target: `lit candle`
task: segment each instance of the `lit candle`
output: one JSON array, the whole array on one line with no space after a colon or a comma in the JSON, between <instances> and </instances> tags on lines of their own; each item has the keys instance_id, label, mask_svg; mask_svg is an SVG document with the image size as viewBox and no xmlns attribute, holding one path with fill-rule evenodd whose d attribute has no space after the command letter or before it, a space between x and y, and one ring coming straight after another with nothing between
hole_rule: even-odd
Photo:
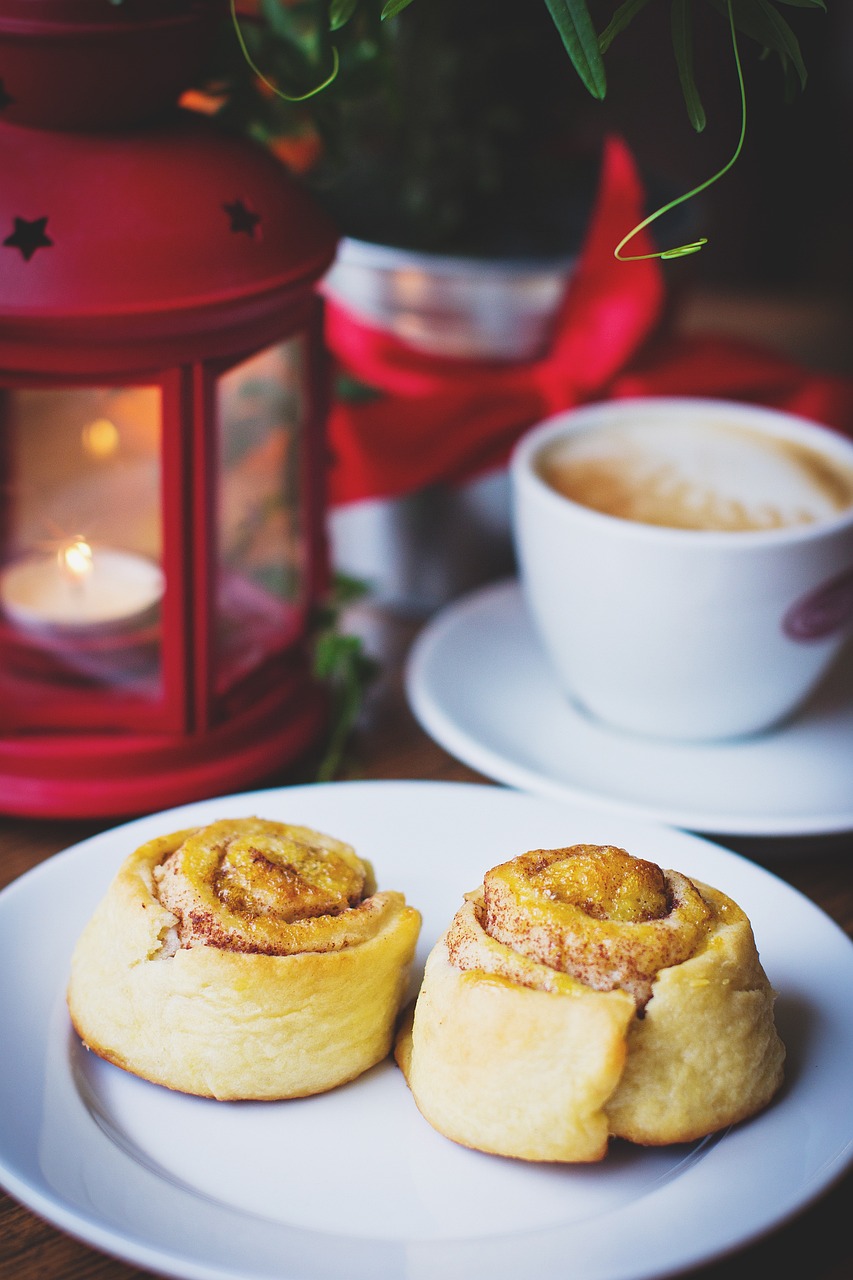
<instances>
[{"instance_id":1,"label":"lit candle","mask_svg":"<svg viewBox=\"0 0 853 1280\"><path fill-rule=\"evenodd\" d=\"M61 579L67 582L72 592L82 593L84 581L93 573L93 556L91 546L83 538L79 538L57 550L57 562Z\"/></svg>"},{"instance_id":2,"label":"lit candle","mask_svg":"<svg viewBox=\"0 0 853 1280\"><path fill-rule=\"evenodd\" d=\"M32 554L6 567L0 574L0 602L7 617L20 626L78 629L127 624L139 621L160 601L164 588L164 574L154 562L137 554L109 548L94 550L84 538L77 537L62 545L56 554Z\"/></svg>"}]
</instances>

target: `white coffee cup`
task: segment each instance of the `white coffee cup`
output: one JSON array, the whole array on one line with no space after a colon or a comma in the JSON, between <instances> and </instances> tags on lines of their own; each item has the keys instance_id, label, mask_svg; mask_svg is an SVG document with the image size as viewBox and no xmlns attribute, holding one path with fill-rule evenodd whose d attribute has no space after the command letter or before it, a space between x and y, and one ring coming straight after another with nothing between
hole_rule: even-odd
<instances>
[{"instance_id":1,"label":"white coffee cup","mask_svg":"<svg viewBox=\"0 0 853 1280\"><path fill-rule=\"evenodd\" d=\"M800 706L839 654L853 628L853 441L826 427L780 411L733 402L693 398L638 398L593 404L562 413L529 430L516 446L510 464L513 527L523 595L561 689L592 715L625 731L680 740L716 740L757 733L777 724Z\"/></svg>"}]
</instances>

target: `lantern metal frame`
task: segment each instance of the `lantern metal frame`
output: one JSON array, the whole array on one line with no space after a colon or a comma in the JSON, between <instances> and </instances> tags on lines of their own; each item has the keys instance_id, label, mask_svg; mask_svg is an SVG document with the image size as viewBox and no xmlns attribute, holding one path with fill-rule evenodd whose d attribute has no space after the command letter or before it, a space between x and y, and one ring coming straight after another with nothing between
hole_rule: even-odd
<instances>
[{"instance_id":1,"label":"lantern metal frame","mask_svg":"<svg viewBox=\"0 0 853 1280\"><path fill-rule=\"evenodd\" d=\"M52 691L48 706L0 710L0 813L57 817L119 816L158 809L272 779L317 741L327 718L326 695L310 671L310 630L313 608L327 588L325 457L326 368L322 340L322 303L315 286L335 257L337 232L308 195L267 151L219 132L213 123L170 105L178 83L173 41L189 49L188 29L208 34L214 6L189 0L128 0L121 6L93 5L92 0L0 1L0 159L6 176L0 196L0 389L152 385L161 387L160 517L162 521L161 698L138 706L116 690L101 698L81 690ZM303 598L295 608L293 627L259 657L248 659L248 671L225 698L215 688L218 484L216 389L219 376L272 345L303 335L307 361L300 435L299 503L304 522ZM92 71L109 51L104 25L121 36L122 56L139 71L132 50L140 31L139 58L149 59L157 46L172 49L159 96L141 74L129 78L146 90L136 113L133 92L118 105L120 129L94 127L110 104L95 102L78 74L82 50ZM55 46L59 25L75 34L65 121L56 121L57 83L51 82L51 107L38 94L40 41ZM16 239L17 227L40 220L42 242L27 254ZM8 61L26 35L28 58ZM24 66L25 78L15 81L13 66Z\"/></svg>"}]
</instances>

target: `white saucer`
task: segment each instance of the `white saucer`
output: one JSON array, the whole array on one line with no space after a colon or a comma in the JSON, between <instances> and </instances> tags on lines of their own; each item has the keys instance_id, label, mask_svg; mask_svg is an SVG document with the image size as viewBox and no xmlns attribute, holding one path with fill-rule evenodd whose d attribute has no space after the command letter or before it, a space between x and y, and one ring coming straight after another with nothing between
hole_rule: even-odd
<instances>
[{"instance_id":1,"label":"white saucer","mask_svg":"<svg viewBox=\"0 0 853 1280\"><path fill-rule=\"evenodd\" d=\"M409 702L422 727L451 754L488 777L524 790L701 832L745 836L803 836L853 831L853 660L841 664L797 717L770 734L715 744L679 744L626 735L592 720L560 693L529 621L517 581L484 588L444 609L424 628L410 655L405 679Z\"/></svg>"}]
</instances>

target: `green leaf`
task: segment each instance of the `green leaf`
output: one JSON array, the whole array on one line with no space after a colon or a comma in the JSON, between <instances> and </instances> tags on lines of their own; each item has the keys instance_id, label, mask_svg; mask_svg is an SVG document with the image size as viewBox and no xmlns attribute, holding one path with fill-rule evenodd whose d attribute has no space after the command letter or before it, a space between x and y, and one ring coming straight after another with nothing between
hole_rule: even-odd
<instances>
[{"instance_id":1,"label":"green leaf","mask_svg":"<svg viewBox=\"0 0 853 1280\"><path fill-rule=\"evenodd\" d=\"M617 35L621 33L638 13L647 5L648 0L625 0L614 13L608 25L599 37L599 47L601 54L605 53Z\"/></svg>"},{"instance_id":2,"label":"green leaf","mask_svg":"<svg viewBox=\"0 0 853 1280\"><path fill-rule=\"evenodd\" d=\"M804 89L807 79L807 73L797 38L787 21L781 16L768 0L754 0L766 23L764 43L780 55L784 60L789 59L796 69L800 79L800 84Z\"/></svg>"},{"instance_id":3,"label":"green leaf","mask_svg":"<svg viewBox=\"0 0 853 1280\"><path fill-rule=\"evenodd\" d=\"M694 76L691 0L672 0L671 13L671 26L673 46L682 90L690 122L697 132L702 132L706 124L706 115L700 99Z\"/></svg>"},{"instance_id":4,"label":"green leaf","mask_svg":"<svg viewBox=\"0 0 853 1280\"><path fill-rule=\"evenodd\" d=\"M306 92L287 92L265 74L254 60L248 44L252 41L252 27L248 28L248 40L242 29L236 6L236 0L230 0L230 11L232 23L242 54L248 66L258 79L266 85L276 97L288 102L302 102L314 96L330 85L337 77L340 65L340 59L337 49L333 47L331 51L332 61L332 69L324 79ZM297 43L277 34L278 54L285 54L293 61L304 60L304 55Z\"/></svg>"},{"instance_id":5,"label":"green leaf","mask_svg":"<svg viewBox=\"0 0 853 1280\"><path fill-rule=\"evenodd\" d=\"M736 29L779 56L784 70L789 61L795 65L801 88L806 85L807 73L797 38L787 21L775 10L770 0L734 0L733 11ZM725 0L709 0L727 18L728 8Z\"/></svg>"},{"instance_id":6,"label":"green leaf","mask_svg":"<svg viewBox=\"0 0 853 1280\"><path fill-rule=\"evenodd\" d=\"M583 83L594 98L601 100L606 96L606 75L599 45L586 0L544 0L574 67Z\"/></svg>"},{"instance_id":7,"label":"green leaf","mask_svg":"<svg viewBox=\"0 0 853 1280\"><path fill-rule=\"evenodd\" d=\"M293 20L291 11L278 0L260 0L259 8L264 21L275 36L291 41L295 40L298 36L298 31ZM251 31L251 22L246 27Z\"/></svg>"},{"instance_id":8,"label":"green leaf","mask_svg":"<svg viewBox=\"0 0 853 1280\"><path fill-rule=\"evenodd\" d=\"M357 404L372 402L380 398L382 393L375 388L342 371L337 371L334 380L334 389L336 397L344 400L349 403Z\"/></svg>"},{"instance_id":9,"label":"green leaf","mask_svg":"<svg viewBox=\"0 0 853 1280\"><path fill-rule=\"evenodd\" d=\"M364 598L369 592L369 585L363 580L338 571L334 575L333 597L336 607L342 608Z\"/></svg>"},{"instance_id":10,"label":"green leaf","mask_svg":"<svg viewBox=\"0 0 853 1280\"><path fill-rule=\"evenodd\" d=\"M331 0L329 11L329 29L336 32L349 21L356 9L359 0Z\"/></svg>"},{"instance_id":11,"label":"green leaf","mask_svg":"<svg viewBox=\"0 0 853 1280\"><path fill-rule=\"evenodd\" d=\"M382 20L395 16L408 6L413 0L387 0L386 4L384 5L380 15Z\"/></svg>"},{"instance_id":12,"label":"green leaf","mask_svg":"<svg viewBox=\"0 0 853 1280\"><path fill-rule=\"evenodd\" d=\"M313 648L312 662L314 675L325 684L329 699L329 726L317 780L330 781L339 771L350 735L357 721L367 692L380 670L378 662L365 652L361 638L341 630L341 613L344 608L367 594L368 586L363 581L341 574L336 574L332 590L316 609L312 620Z\"/></svg>"},{"instance_id":13,"label":"green leaf","mask_svg":"<svg viewBox=\"0 0 853 1280\"><path fill-rule=\"evenodd\" d=\"M790 63L783 61L784 86L783 87L783 99L788 105L792 105L797 100L797 96L800 89L800 82L798 74Z\"/></svg>"}]
</instances>

